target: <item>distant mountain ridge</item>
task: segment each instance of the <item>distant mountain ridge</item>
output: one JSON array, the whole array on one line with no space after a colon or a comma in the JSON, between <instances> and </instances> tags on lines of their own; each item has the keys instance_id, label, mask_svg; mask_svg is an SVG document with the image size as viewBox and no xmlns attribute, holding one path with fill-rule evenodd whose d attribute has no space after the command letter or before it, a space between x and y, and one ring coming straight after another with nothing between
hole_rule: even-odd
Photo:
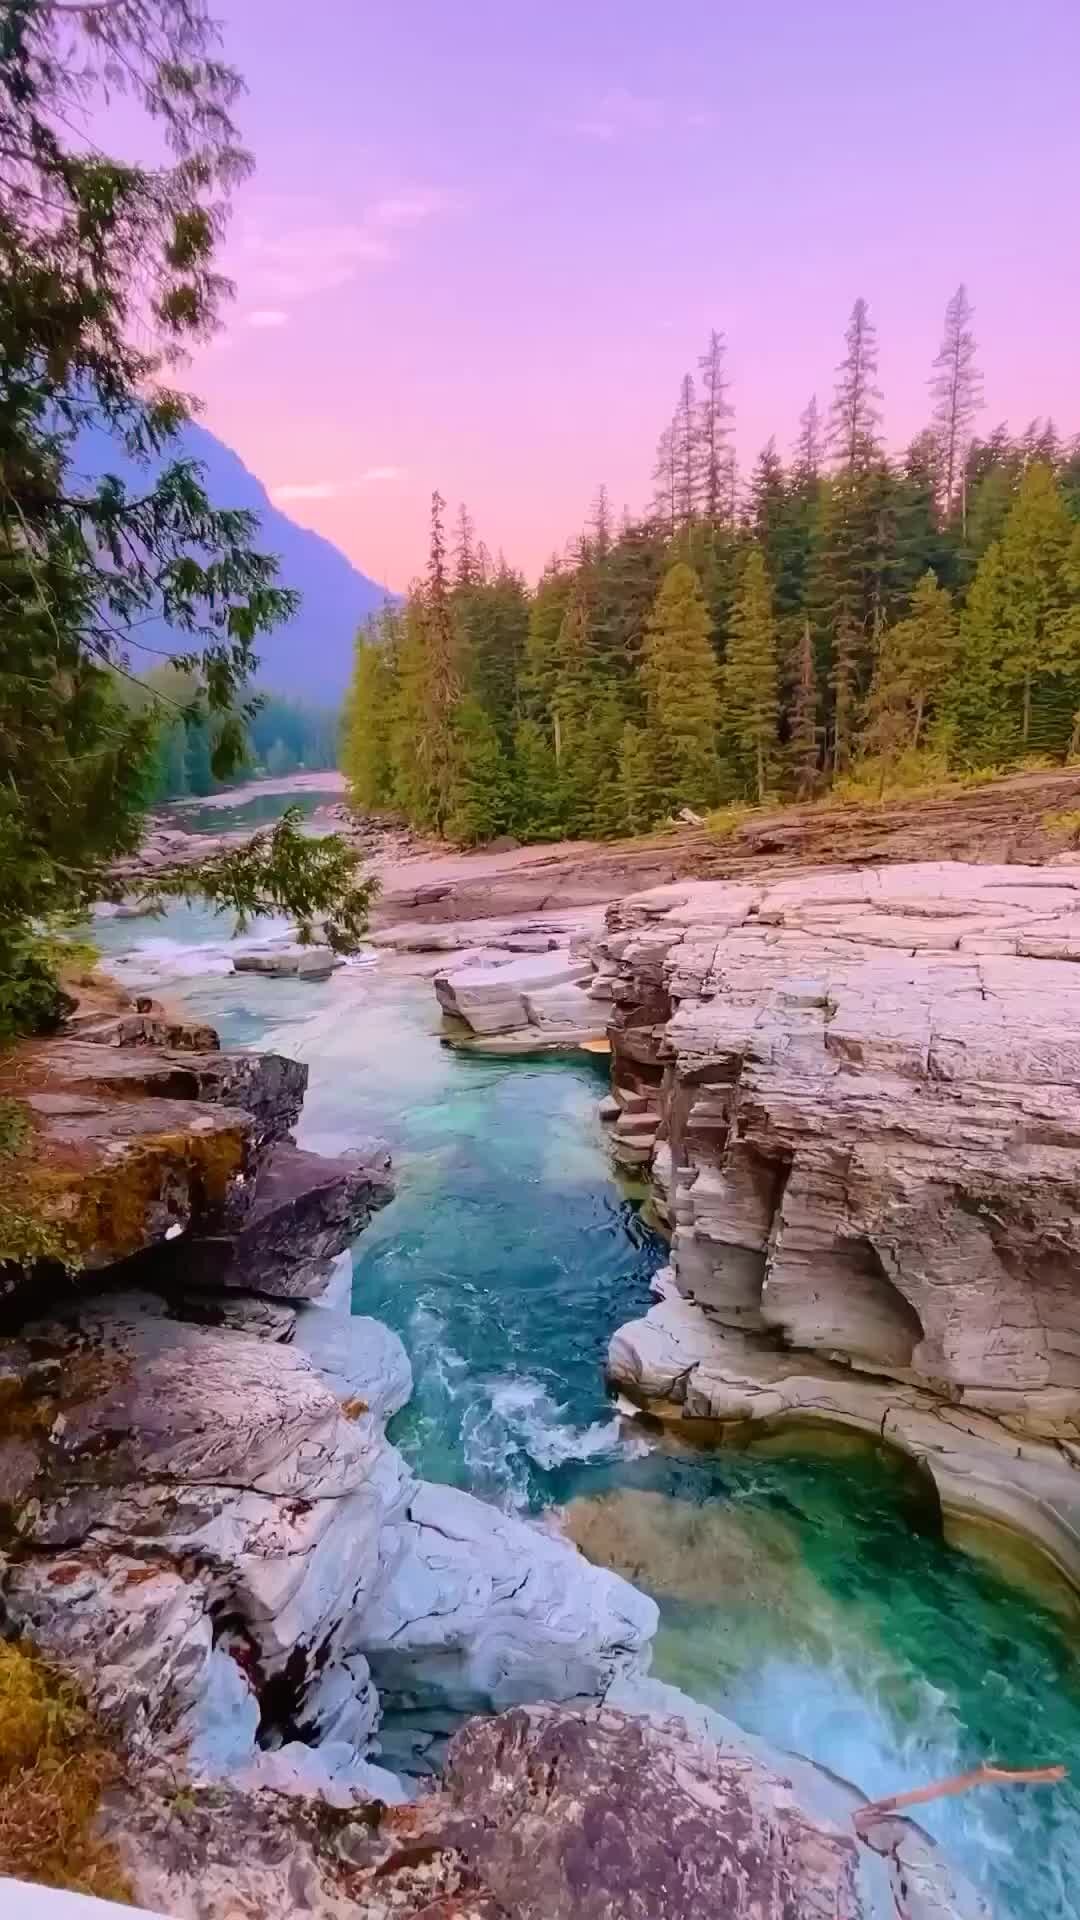
<instances>
[{"instance_id":1,"label":"distant mountain ridge","mask_svg":"<svg viewBox=\"0 0 1080 1920\"><path fill-rule=\"evenodd\" d=\"M200 424L189 423L178 437L172 457L192 457L204 467L207 493L215 507L248 509L258 514L261 524L258 547L280 559L280 582L302 594L300 610L290 622L258 640L260 685L321 703L337 703L344 695L352 667L353 640L359 623L396 595L358 570L332 542L292 520L274 505L266 488L229 446ZM76 460L81 472L97 477L109 471L128 483L145 474L104 430L90 429L81 436ZM151 627L141 636L160 644ZM161 637L167 641L168 629L162 626ZM131 662L138 670L138 655Z\"/></svg>"}]
</instances>

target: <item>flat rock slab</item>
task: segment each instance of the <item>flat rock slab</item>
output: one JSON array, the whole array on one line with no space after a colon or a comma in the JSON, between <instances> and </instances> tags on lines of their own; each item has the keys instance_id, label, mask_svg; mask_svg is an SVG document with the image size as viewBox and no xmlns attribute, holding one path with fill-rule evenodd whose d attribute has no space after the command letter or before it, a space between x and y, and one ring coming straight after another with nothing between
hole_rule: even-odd
<instances>
[{"instance_id":1,"label":"flat rock slab","mask_svg":"<svg viewBox=\"0 0 1080 1920\"><path fill-rule=\"evenodd\" d=\"M240 1200L254 1171L257 1137L250 1114L225 1106L151 1098L114 1099L60 1085L24 1099L35 1123L33 1159L19 1182L27 1214L47 1230L49 1248L62 1253L75 1269L97 1270L171 1240L202 1224L218 1220ZM18 1243L0 1249L11 1261L0 1295L9 1306L33 1297L37 1282L35 1265L26 1263Z\"/></svg>"},{"instance_id":2,"label":"flat rock slab","mask_svg":"<svg viewBox=\"0 0 1080 1920\"><path fill-rule=\"evenodd\" d=\"M275 1053L255 1053L134 1046L107 1046L61 1036L41 1054L50 1087L62 1085L77 1091L94 1092L119 1101L148 1097L160 1100L217 1103L249 1113L258 1145L285 1138L299 1119L309 1074L305 1064ZM183 1112L177 1114L177 1123L183 1125Z\"/></svg>"},{"instance_id":3,"label":"flat rock slab","mask_svg":"<svg viewBox=\"0 0 1080 1920\"><path fill-rule=\"evenodd\" d=\"M479 1034L497 1034L527 1027L532 1024L527 997L587 981L592 971L588 960L563 951L525 956L495 953L471 965L435 975L435 991L441 1007Z\"/></svg>"}]
</instances>

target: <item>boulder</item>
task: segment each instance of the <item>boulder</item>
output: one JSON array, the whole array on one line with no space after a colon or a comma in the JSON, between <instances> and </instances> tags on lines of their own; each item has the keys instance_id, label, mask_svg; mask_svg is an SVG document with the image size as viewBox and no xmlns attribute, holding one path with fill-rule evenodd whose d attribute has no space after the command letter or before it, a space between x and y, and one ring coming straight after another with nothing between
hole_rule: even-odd
<instances>
[{"instance_id":1,"label":"boulder","mask_svg":"<svg viewBox=\"0 0 1080 1920\"><path fill-rule=\"evenodd\" d=\"M283 1143L274 1147L259 1173L254 1195L242 1221L216 1232L195 1234L174 1249L175 1272L186 1284L213 1290L238 1289L290 1300L315 1298L326 1289L333 1260L355 1241L375 1210L386 1204L393 1194L389 1155L382 1151L368 1157L355 1153L332 1159Z\"/></svg>"},{"instance_id":2,"label":"boulder","mask_svg":"<svg viewBox=\"0 0 1080 1920\"><path fill-rule=\"evenodd\" d=\"M475 1033L488 1036L526 1028L531 1023L525 996L586 981L590 973L589 961L572 956L565 950L531 956L508 957L492 955L482 963L435 975L435 993L444 1011L463 1021Z\"/></svg>"},{"instance_id":3,"label":"boulder","mask_svg":"<svg viewBox=\"0 0 1080 1920\"><path fill-rule=\"evenodd\" d=\"M33 1161L18 1164L18 1192L0 1194L0 1295L10 1309L33 1297L42 1284L39 1263L43 1260L90 1272L159 1246L242 1207L257 1163L257 1132L250 1114L231 1107L144 1097L121 1099L74 1091L60 1083L54 1088L23 1097L33 1126Z\"/></svg>"},{"instance_id":4,"label":"boulder","mask_svg":"<svg viewBox=\"0 0 1080 1920\"><path fill-rule=\"evenodd\" d=\"M233 959L233 971L239 973L253 973L275 977L297 977L314 981L326 979L338 968L344 965L344 959L325 946L315 944L306 946L296 945L236 954Z\"/></svg>"},{"instance_id":5,"label":"boulder","mask_svg":"<svg viewBox=\"0 0 1080 1920\"><path fill-rule=\"evenodd\" d=\"M365 1650L382 1697L397 1708L451 1707L460 1711L497 1710L518 1701L596 1696L619 1674L637 1667L658 1623L655 1603L617 1576L587 1563L564 1541L523 1520L512 1518L457 1489L420 1483L385 1538L386 1576L353 1618L349 1639Z\"/></svg>"}]
</instances>

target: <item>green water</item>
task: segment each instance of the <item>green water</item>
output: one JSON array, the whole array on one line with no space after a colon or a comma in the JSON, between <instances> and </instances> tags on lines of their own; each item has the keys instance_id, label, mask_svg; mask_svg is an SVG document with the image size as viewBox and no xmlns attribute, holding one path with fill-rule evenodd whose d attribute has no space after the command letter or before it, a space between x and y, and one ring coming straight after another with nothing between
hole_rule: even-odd
<instances>
[{"instance_id":1,"label":"green water","mask_svg":"<svg viewBox=\"0 0 1080 1920\"><path fill-rule=\"evenodd\" d=\"M295 808L306 818L322 807L339 802L343 796L338 788L330 787L324 789L301 789L288 793L255 793L231 803L207 803L194 799L175 803L168 811L167 824L174 824L192 832L203 832L214 835L244 827L254 829L277 821L286 807Z\"/></svg>"},{"instance_id":2,"label":"green water","mask_svg":"<svg viewBox=\"0 0 1080 1920\"><path fill-rule=\"evenodd\" d=\"M660 1441L618 1415L602 1389L602 1359L612 1329L648 1306L648 1279L665 1254L613 1180L594 1113L605 1075L592 1063L478 1061L440 1047L431 985L402 974L393 960L346 970L324 984L230 975L220 928L207 915L179 908L160 921L105 924L102 944L130 953L125 976L182 997L234 1044L274 1046L307 1060L312 1078L300 1136L309 1146L331 1150L379 1134L397 1160L398 1194L356 1246L354 1306L395 1326L413 1357L417 1390L392 1435L421 1472L518 1507L568 1506L573 1530L588 1550L651 1588L662 1609L653 1670L771 1739L820 1760L874 1794L918 1784L991 1757L1010 1765L1080 1764L1080 1664L1059 1621L1028 1595L940 1541L906 1478L881 1460L703 1455ZM986 1893L999 1920L1072 1920L1080 1908L1080 1795L1070 1782L1059 1788L983 1791L925 1809L925 1821Z\"/></svg>"}]
</instances>

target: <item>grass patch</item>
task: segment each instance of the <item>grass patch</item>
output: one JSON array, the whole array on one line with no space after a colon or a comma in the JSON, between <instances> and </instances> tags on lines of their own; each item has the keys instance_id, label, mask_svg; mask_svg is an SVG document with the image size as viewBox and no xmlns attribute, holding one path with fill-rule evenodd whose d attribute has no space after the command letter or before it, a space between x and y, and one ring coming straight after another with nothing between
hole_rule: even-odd
<instances>
[{"instance_id":1,"label":"grass patch","mask_svg":"<svg viewBox=\"0 0 1080 1920\"><path fill-rule=\"evenodd\" d=\"M28 1144L32 1130L29 1115L25 1106L18 1099L0 1098L0 1160L17 1157Z\"/></svg>"},{"instance_id":2,"label":"grass patch","mask_svg":"<svg viewBox=\"0 0 1080 1920\"><path fill-rule=\"evenodd\" d=\"M1071 847L1080 845L1080 810L1048 811L1041 816L1041 824L1049 833L1063 837Z\"/></svg>"},{"instance_id":3,"label":"grass patch","mask_svg":"<svg viewBox=\"0 0 1080 1920\"><path fill-rule=\"evenodd\" d=\"M95 1833L95 1823L103 1792L119 1775L119 1764L71 1683L60 1677L24 1645L0 1642L0 1874L129 1904L132 1892L113 1848Z\"/></svg>"},{"instance_id":4,"label":"grass patch","mask_svg":"<svg viewBox=\"0 0 1080 1920\"><path fill-rule=\"evenodd\" d=\"M705 819L706 830L711 837L722 840L730 839L746 820L758 810L748 803L742 802L732 802L708 813Z\"/></svg>"}]
</instances>

